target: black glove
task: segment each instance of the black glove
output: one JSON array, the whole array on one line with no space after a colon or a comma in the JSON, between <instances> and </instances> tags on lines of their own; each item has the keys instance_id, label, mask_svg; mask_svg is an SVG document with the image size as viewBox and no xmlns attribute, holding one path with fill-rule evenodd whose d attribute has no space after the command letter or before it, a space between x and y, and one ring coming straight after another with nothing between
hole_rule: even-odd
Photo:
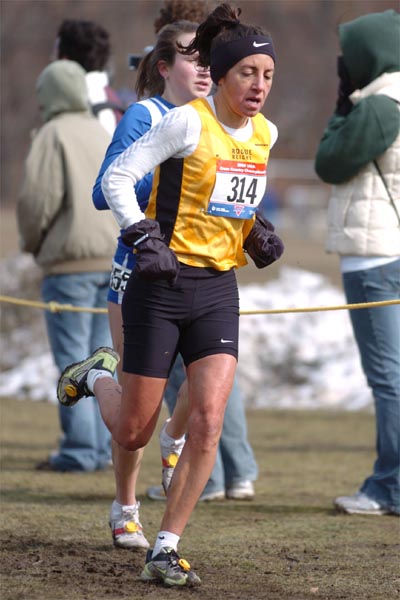
<instances>
[{"instance_id":1,"label":"black glove","mask_svg":"<svg viewBox=\"0 0 400 600\"><path fill-rule=\"evenodd\" d=\"M274 232L274 226L264 217L259 213L257 213L255 222L244 243L243 247L253 260L257 268L263 268L271 264L280 258L284 250L284 245L281 239Z\"/></svg>"},{"instance_id":2,"label":"black glove","mask_svg":"<svg viewBox=\"0 0 400 600\"><path fill-rule=\"evenodd\" d=\"M351 80L350 76L346 67L342 56L338 56L337 63L337 72L339 79L338 96L336 106L336 113L342 116L346 116L351 110L353 106L349 96L354 90L354 86Z\"/></svg>"},{"instance_id":3,"label":"black glove","mask_svg":"<svg viewBox=\"0 0 400 600\"><path fill-rule=\"evenodd\" d=\"M147 218L128 227L121 236L123 242L127 245L133 247L133 252L137 254L137 259L134 271L140 278L150 281L161 280L168 280L171 284L175 283L179 274L180 267L176 255L167 245L163 240L163 236L161 233L159 223L155 220Z\"/></svg>"}]
</instances>

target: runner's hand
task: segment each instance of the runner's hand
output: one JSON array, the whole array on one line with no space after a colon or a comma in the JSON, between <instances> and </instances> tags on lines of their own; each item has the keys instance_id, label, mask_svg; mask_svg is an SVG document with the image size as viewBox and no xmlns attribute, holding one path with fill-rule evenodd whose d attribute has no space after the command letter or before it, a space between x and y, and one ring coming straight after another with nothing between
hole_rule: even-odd
<instances>
[{"instance_id":1,"label":"runner's hand","mask_svg":"<svg viewBox=\"0 0 400 600\"><path fill-rule=\"evenodd\" d=\"M280 258L284 250L284 245L281 239L274 232L274 226L264 217L257 212L254 224L244 243L243 248L253 260L257 268L263 268L271 264Z\"/></svg>"},{"instance_id":2,"label":"runner's hand","mask_svg":"<svg viewBox=\"0 0 400 600\"><path fill-rule=\"evenodd\" d=\"M129 246L132 246L137 258L134 270L138 277L150 281L163 280L167 280L172 284L176 282L180 268L179 263L175 254L164 241L158 222L152 219L144 219L127 228L121 236L124 243Z\"/></svg>"}]
</instances>

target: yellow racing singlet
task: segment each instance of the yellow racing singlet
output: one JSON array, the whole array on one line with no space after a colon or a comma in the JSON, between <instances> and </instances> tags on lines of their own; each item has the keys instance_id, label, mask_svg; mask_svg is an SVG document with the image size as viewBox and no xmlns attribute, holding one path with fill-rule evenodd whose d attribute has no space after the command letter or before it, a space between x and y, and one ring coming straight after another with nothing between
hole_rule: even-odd
<instances>
[{"instance_id":1,"label":"yellow racing singlet","mask_svg":"<svg viewBox=\"0 0 400 600\"><path fill-rule=\"evenodd\" d=\"M244 142L237 140L227 133L216 119L211 107L205 99L196 99L190 103L198 112L202 124L199 142L194 152L185 158L171 158L157 167L154 175L152 191L145 217L157 219L166 242L176 254L180 262L194 267L209 267L222 271L248 264L241 246L253 224L255 211L264 196L266 184L266 167L269 155L271 136L268 124L264 116L260 114L252 118L253 133L250 139Z\"/></svg>"}]
</instances>

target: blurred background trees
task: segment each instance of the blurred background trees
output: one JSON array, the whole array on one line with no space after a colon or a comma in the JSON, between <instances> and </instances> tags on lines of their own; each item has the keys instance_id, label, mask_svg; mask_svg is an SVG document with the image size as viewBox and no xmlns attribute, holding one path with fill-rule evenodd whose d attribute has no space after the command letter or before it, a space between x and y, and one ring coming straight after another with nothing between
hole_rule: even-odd
<instances>
[{"instance_id":1,"label":"blurred background trees","mask_svg":"<svg viewBox=\"0 0 400 600\"><path fill-rule=\"evenodd\" d=\"M83 18L97 21L109 30L113 47L113 58L110 67L114 87L120 90L133 89L135 73L128 69L127 60L128 53L138 53L154 40L153 22L163 4L161 0L1 0L1 161L2 165L1 200L4 207L15 203L24 160L29 147L31 130L41 124L34 91L36 78L51 58L57 29L63 18ZM326 122L335 104L337 82L336 77L337 27L339 23L367 13L391 8L398 9L398 0L242 0L231 4L241 7L243 20L264 25L272 35L277 53L276 77L273 89L264 111L265 115L278 125L280 136L273 154L273 158L296 159L313 159L316 147ZM210 1L210 8L219 3Z\"/></svg>"}]
</instances>

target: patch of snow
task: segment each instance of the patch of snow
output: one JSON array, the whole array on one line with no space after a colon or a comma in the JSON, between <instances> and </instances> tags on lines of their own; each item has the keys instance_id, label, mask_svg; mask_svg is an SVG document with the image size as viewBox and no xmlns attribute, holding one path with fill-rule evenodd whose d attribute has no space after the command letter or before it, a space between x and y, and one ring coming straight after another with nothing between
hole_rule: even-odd
<instances>
[{"instance_id":1,"label":"patch of snow","mask_svg":"<svg viewBox=\"0 0 400 600\"><path fill-rule=\"evenodd\" d=\"M241 315L240 320L240 342L238 376L246 406L250 408L292 408L311 409L324 408L358 410L372 407L372 397L361 369L358 352L352 332L348 310L262 315ZM21 399L56 401L56 385L58 374L49 348L42 309L3 304L0 343L1 367L0 396L14 396ZM240 287L241 311L341 305L345 304L345 295L321 275L285 267L280 270L279 278L264 285L249 285ZM0 279L9 285L2 285L2 294L40 300L40 272L29 255L21 255L0 263Z\"/></svg>"},{"instance_id":2,"label":"patch of snow","mask_svg":"<svg viewBox=\"0 0 400 600\"><path fill-rule=\"evenodd\" d=\"M358 350L355 343L347 310L261 315L242 315L240 319L240 342L238 372L240 382L247 407L304 408L340 408L354 410L371 406L372 397L360 365ZM321 275L284 267L281 271L280 278L262 286L256 285L246 286L240 289L241 311L255 310L333 306L346 304L344 294L335 288Z\"/></svg>"}]
</instances>

